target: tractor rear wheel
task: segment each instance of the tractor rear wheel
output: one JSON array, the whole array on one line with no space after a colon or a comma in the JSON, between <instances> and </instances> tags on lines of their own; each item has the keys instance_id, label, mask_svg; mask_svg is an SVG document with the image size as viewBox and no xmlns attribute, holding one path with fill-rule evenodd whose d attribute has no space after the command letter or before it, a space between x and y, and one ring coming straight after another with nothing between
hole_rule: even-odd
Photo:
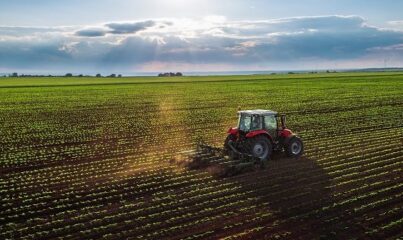
<instances>
[{"instance_id":1,"label":"tractor rear wheel","mask_svg":"<svg viewBox=\"0 0 403 240\"><path fill-rule=\"evenodd\" d=\"M293 137L288 143L285 147L286 152L288 157L298 157L301 155L302 155L304 148L302 140L298 137Z\"/></svg>"},{"instance_id":2,"label":"tractor rear wheel","mask_svg":"<svg viewBox=\"0 0 403 240\"><path fill-rule=\"evenodd\" d=\"M249 145L250 147L250 152L253 156L258 158L262 160L266 160L271 156L273 148L271 143L269 139L267 137L261 136L256 136L258 137L251 138L250 141Z\"/></svg>"}]
</instances>

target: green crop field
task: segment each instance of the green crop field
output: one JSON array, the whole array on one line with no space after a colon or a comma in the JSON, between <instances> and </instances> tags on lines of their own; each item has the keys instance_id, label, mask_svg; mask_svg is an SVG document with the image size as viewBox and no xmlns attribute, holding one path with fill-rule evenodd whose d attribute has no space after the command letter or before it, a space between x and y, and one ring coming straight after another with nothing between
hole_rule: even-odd
<instances>
[{"instance_id":1,"label":"green crop field","mask_svg":"<svg viewBox=\"0 0 403 240\"><path fill-rule=\"evenodd\" d=\"M316 239L395 239L403 236L403 73L362 73L274 75L164 78L0 78L0 239L95 239ZM288 126L300 135L305 144L305 153L301 159L290 159L280 154L272 157L267 168L225 178L216 177L207 169L189 169L177 163L182 151L194 149L197 140L201 139L214 146L222 146L228 128L236 125L238 107L245 109L269 109L286 113Z\"/></svg>"}]
</instances>

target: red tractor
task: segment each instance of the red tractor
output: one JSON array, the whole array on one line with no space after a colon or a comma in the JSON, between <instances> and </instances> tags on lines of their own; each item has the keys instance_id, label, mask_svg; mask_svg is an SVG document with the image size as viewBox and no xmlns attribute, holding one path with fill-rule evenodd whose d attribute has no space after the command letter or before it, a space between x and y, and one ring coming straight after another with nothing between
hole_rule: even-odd
<instances>
[{"instance_id":1,"label":"red tractor","mask_svg":"<svg viewBox=\"0 0 403 240\"><path fill-rule=\"evenodd\" d=\"M293 157L298 157L302 155L303 151L303 143L301 139L285 126L285 115L280 115L276 112L268 110L247 110L238 112L239 116L238 127L228 129L228 135L225 141L223 149L211 146L205 143L201 140L198 144L196 154L191 156L188 165L189 168L195 169L208 166L211 164L215 164L220 167L219 176L232 176L246 171L255 169L255 167L260 165L263 169L267 167L268 160L274 151L285 151L288 156ZM230 161L226 161L229 157Z\"/></svg>"},{"instance_id":2,"label":"red tractor","mask_svg":"<svg viewBox=\"0 0 403 240\"><path fill-rule=\"evenodd\" d=\"M285 151L288 156L295 157L302 155L303 151L303 143L301 139L285 126L286 119L285 115L281 115L276 112L268 110L247 110L238 112L239 116L238 127L228 129L228 135L224 144L224 151L232 157L240 156L248 156L259 159L260 161L265 163L270 157L273 151Z\"/></svg>"}]
</instances>

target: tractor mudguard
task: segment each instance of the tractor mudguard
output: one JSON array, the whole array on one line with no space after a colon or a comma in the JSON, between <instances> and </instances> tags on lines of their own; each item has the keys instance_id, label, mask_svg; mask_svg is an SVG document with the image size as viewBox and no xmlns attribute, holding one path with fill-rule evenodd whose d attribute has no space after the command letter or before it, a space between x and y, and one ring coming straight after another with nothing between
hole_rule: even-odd
<instances>
[{"instance_id":1,"label":"tractor mudguard","mask_svg":"<svg viewBox=\"0 0 403 240\"><path fill-rule=\"evenodd\" d=\"M238 128L231 128L226 132L229 134L233 135L237 135L238 131Z\"/></svg>"},{"instance_id":2,"label":"tractor mudguard","mask_svg":"<svg viewBox=\"0 0 403 240\"><path fill-rule=\"evenodd\" d=\"M251 138L255 137L259 135L263 135L267 137L272 143L273 141L273 140L271 136L270 136L266 130L255 130L257 131L248 132L250 133L246 134L246 138Z\"/></svg>"},{"instance_id":3,"label":"tractor mudguard","mask_svg":"<svg viewBox=\"0 0 403 240\"><path fill-rule=\"evenodd\" d=\"M288 137L283 137L282 144L285 146L289 145L288 144L291 140L292 139L298 136L295 135L293 134L291 135L286 136Z\"/></svg>"},{"instance_id":4,"label":"tractor mudguard","mask_svg":"<svg viewBox=\"0 0 403 240\"><path fill-rule=\"evenodd\" d=\"M279 135L280 137L287 138L294 135L292 131L289 129L285 128L285 129L280 130Z\"/></svg>"}]
</instances>

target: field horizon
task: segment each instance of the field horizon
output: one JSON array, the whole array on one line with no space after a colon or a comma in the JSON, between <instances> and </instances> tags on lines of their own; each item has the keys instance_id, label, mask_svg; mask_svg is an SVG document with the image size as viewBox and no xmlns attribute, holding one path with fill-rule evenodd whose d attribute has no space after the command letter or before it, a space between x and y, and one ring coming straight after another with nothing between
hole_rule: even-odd
<instances>
[{"instance_id":1,"label":"field horizon","mask_svg":"<svg viewBox=\"0 0 403 240\"><path fill-rule=\"evenodd\" d=\"M288 74L307 74L312 73L316 74L337 73L373 73L382 72L386 73L401 72L403 71L403 67L374 67L372 68L352 68L348 69L346 68L340 69L334 68L312 69L294 69L272 70L256 70L222 71L179 71L185 75L183 76L203 76L207 77L222 76L234 76L241 75L239 76L252 75L270 75L281 74L279 75ZM67 71L61 72L42 71L38 72L32 71L25 71L18 73L18 71L10 71L7 73L3 72L2 74L0 71L0 76L6 77L10 75L15 72L19 74L28 75L48 77L65 77L65 74L69 72L76 76L81 74L85 77L96 77L96 74L101 74L101 77L107 77L114 72L104 72L100 71L96 72L92 71L92 72ZM153 72L122 72L122 77L156 77L160 73L169 72L173 71L151 71ZM116 72L116 74L120 72Z\"/></svg>"}]
</instances>

